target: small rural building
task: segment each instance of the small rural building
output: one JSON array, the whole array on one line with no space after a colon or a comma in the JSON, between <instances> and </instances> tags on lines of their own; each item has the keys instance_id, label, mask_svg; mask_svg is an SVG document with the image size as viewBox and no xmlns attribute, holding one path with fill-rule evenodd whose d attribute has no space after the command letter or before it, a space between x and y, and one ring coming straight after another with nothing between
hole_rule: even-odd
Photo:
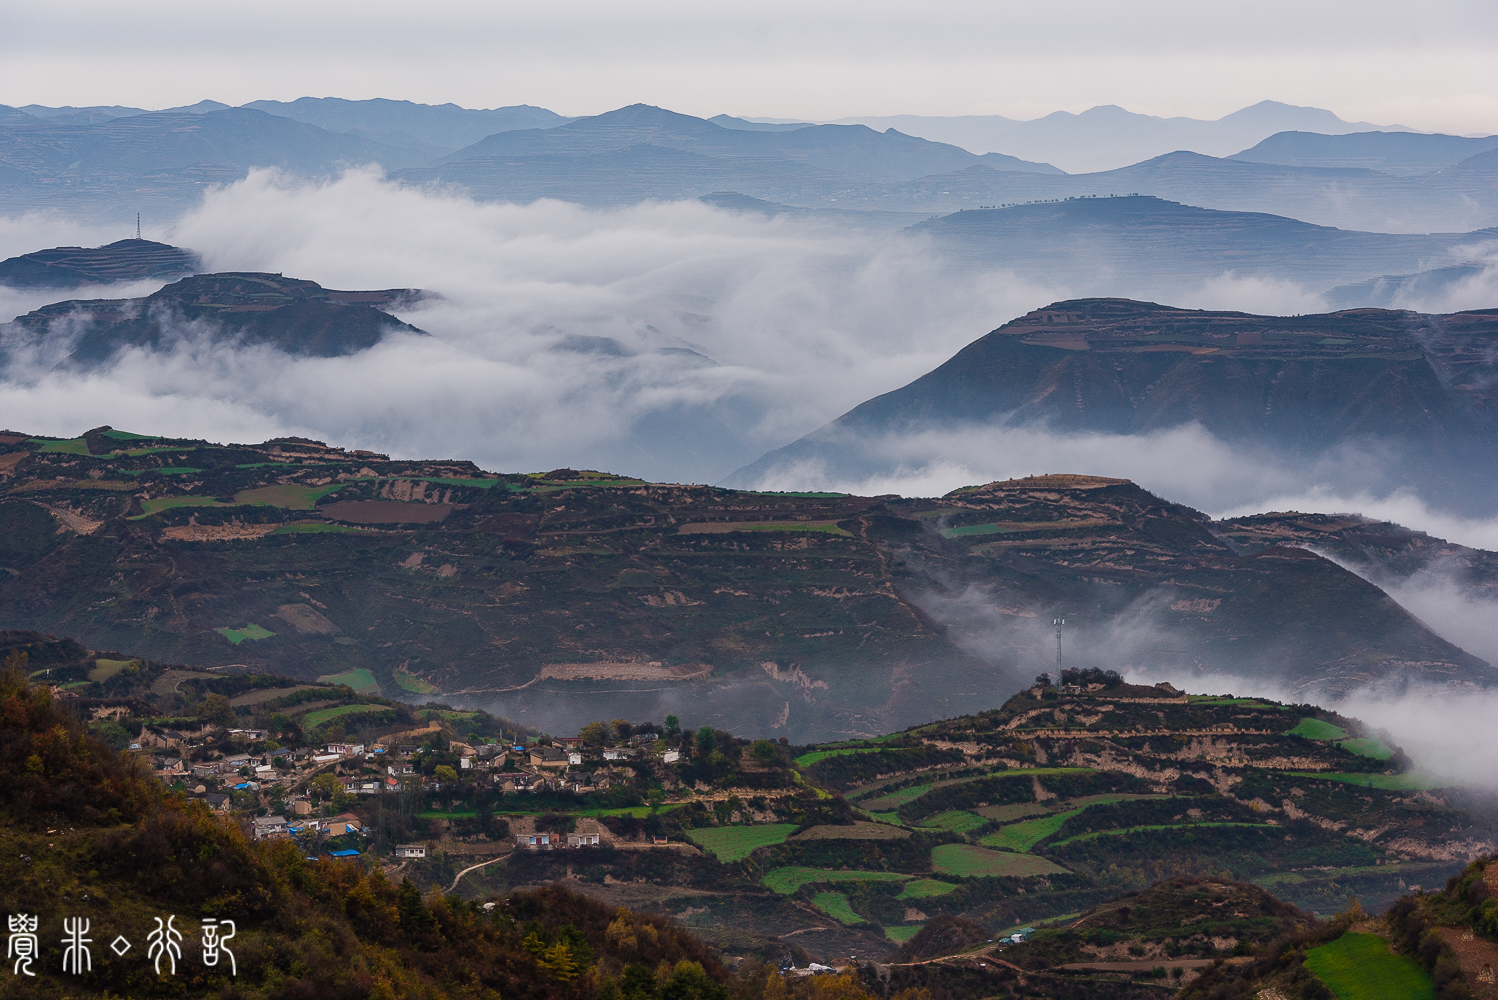
<instances>
[{"instance_id":1,"label":"small rural building","mask_svg":"<svg viewBox=\"0 0 1498 1000\"><path fill-rule=\"evenodd\" d=\"M677 763L680 759L681 755L679 749L669 749L664 752L662 759L664 763L668 764Z\"/></svg>"},{"instance_id":2,"label":"small rural building","mask_svg":"<svg viewBox=\"0 0 1498 1000\"><path fill-rule=\"evenodd\" d=\"M600 836L596 833L592 834L569 834L567 837L567 844L568 848L595 847L600 845Z\"/></svg>"},{"instance_id":3,"label":"small rural building","mask_svg":"<svg viewBox=\"0 0 1498 1000\"><path fill-rule=\"evenodd\" d=\"M516 849L543 850L554 850L555 835L548 833L536 833L534 834L521 834L516 836Z\"/></svg>"},{"instance_id":4,"label":"small rural building","mask_svg":"<svg viewBox=\"0 0 1498 1000\"><path fill-rule=\"evenodd\" d=\"M324 822L324 827L331 836L338 836L348 833L359 833L362 829L362 824L358 817L349 813L345 813Z\"/></svg>"},{"instance_id":5,"label":"small rural building","mask_svg":"<svg viewBox=\"0 0 1498 1000\"><path fill-rule=\"evenodd\" d=\"M207 793L204 797L204 801L213 812L224 813L228 812L231 806L231 799L228 794L218 793Z\"/></svg>"},{"instance_id":6,"label":"small rural building","mask_svg":"<svg viewBox=\"0 0 1498 1000\"><path fill-rule=\"evenodd\" d=\"M330 857L338 859L345 859L359 857L360 851L349 849L336 851L330 852Z\"/></svg>"},{"instance_id":7,"label":"small rural building","mask_svg":"<svg viewBox=\"0 0 1498 1000\"><path fill-rule=\"evenodd\" d=\"M552 768L564 768L569 766L568 754L564 751L555 747L545 746L537 746L529 749L529 759L532 766Z\"/></svg>"},{"instance_id":8,"label":"small rural building","mask_svg":"<svg viewBox=\"0 0 1498 1000\"><path fill-rule=\"evenodd\" d=\"M583 762L583 756L581 752L573 750L567 753L569 765L581 765Z\"/></svg>"},{"instance_id":9,"label":"small rural building","mask_svg":"<svg viewBox=\"0 0 1498 1000\"><path fill-rule=\"evenodd\" d=\"M256 817L252 821L253 839L257 841L288 836L287 822L283 816L271 815L272 816Z\"/></svg>"},{"instance_id":10,"label":"small rural building","mask_svg":"<svg viewBox=\"0 0 1498 1000\"><path fill-rule=\"evenodd\" d=\"M426 846L417 844L406 844L404 845L397 845L395 852L396 857L401 858L425 858L427 853Z\"/></svg>"}]
</instances>

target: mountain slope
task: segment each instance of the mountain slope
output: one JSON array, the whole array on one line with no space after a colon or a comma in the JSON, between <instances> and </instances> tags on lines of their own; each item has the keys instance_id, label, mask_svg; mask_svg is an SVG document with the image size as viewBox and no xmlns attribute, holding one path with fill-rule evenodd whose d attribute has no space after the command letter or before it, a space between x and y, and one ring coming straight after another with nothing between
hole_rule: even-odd
<instances>
[{"instance_id":1,"label":"mountain slope","mask_svg":"<svg viewBox=\"0 0 1498 1000\"><path fill-rule=\"evenodd\" d=\"M820 464L831 476L854 480L892 471L882 438L976 426L1003 427L1044 426L1055 432L1141 434L1195 422L1217 438L1253 453L1267 451L1286 461L1318 461L1345 447L1366 446L1401 457L1370 469L1365 484L1409 487L1431 502L1458 509L1487 510L1498 476L1493 440L1498 424L1498 400L1492 392L1492 346L1498 335L1498 314L1490 310L1437 316L1375 309L1288 318L1182 309L1118 299L1086 299L1052 304L1012 321L971 344L938 368L902 388L867 401L830 424L736 472L731 481L746 485L797 465Z\"/></svg>"},{"instance_id":2,"label":"mountain slope","mask_svg":"<svg viewBox=\"0 0 1498 1000\"><path fill-rule=\"evenodd\" d=\"M432 158L469 145L489 135L508 130L555 127L571 120L546 109L527 105L487 109L466 109L451 103L437 106L385 99L355 100L303 97L291 102L261 100L248 103L244 107L308 123L333 132L353 132L374 140L390 143L392 133L402 134L433 149Z\"/></svg>"},{"instance_id":3,"label":"mountain slope","mask_svg":"<svg viewBox=\"0 0 1498 1000\"><path fill-rule=\"evenodd\" d=\"M327 357L351 354L376 345L388 332L423 333L376 307L416 297L421 293L408 289L351 292L326 289L313 282L272 274L230 272L187 277L140 299L65 301L45 306L0 326L0 351L39 350L45 355L66 352L61 365L82 368L105 364L126 348L161 349L181 338L206 333L214 342L269 346L293 355Z\"/></svg>"},{"instance_id":4,"label":"mountain slope","mask_svg":"<svg viewBox=\"0 0 1498 1000\"><path fill-rule=\"evenodd\" d=\"M955 213L911 226L910 234L930 240L932 247L947 259L1009 270L1042 281L1073 283L1103 294L1116 290L1132 297L1190 289L1222 276L1273 278L1317 290L1386 274L1415 271L1469 252L1475 259L1498 231L1490 230L1467 234L1420 235L1358 232L1318 226L1277 215L1206 209L1146 196L1088 198Z\"/></svg>"},{"instance_id":5,"label":"mountain slope","mask_svg":"<svg viewBox=\"0 0 1498 1000\"><path fill-rule=\"evenodd\" d=\"M1498 148L1498 135L1480 138L1401 132L1364 132L1336 135L1292 131L1278 133L1233 155L1233 159L1262 163L1339 168L1366 168L1398 176L1426 174L1455 164L1477 154Z\"/></svg>"},{"instance_id":6,"label":"mountain slope","mask_svg":"<svg viewBox=\"0 0 1498 1000\"><path fill-rule=\"evenodd\" d=\"M97 248L61 247L38 251L0 261L0 283L17 287L41 287L62 288L154 278L176 278L199 271L202 264L194 253L169 245L141 239L125 239Z\"/></svg>"},{"instance_id":7,"label":"mountain slope","mask_svg":"<svg viewBox=\"0 0 1498 1000\"><path fill-rule=\"evenodd\" d=\"M145 438L101 428L70 442L6 435L1 458L0 625L75 635L95 648L130 649L157 660L269 670L308 679L362 669L391 698L427 691L562 732L604 715L654 719L681 712L725 728L816 738L873 734L990 701L1054 661L1053 637L1040 624L1061 610L1072 623L1068 656L1106 667L1234 672L1286 686L1341 693L1368 684L1488 680L1487 664L1435 635L1370 583L1305 549L1262 547L1250 554L1217 537L1206 517L1122 481L1071 477L993 484L930 500L749 492L642 482L594 473L496 476L457 461L406 462L293 440L229 446Z\"/></svg>"}]
</instances>

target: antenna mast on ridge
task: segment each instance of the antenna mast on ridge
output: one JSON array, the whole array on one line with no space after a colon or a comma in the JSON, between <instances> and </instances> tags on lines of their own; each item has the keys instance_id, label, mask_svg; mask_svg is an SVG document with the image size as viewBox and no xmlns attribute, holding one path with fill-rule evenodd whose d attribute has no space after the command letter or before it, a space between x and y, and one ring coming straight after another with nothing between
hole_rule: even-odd
<instances>
[{"instance_id":1,"label":"antenna mast on ridge","mask_svg":"<svg viewBox=\"0 0 1498 1000\"><path fill-rule=\"evenodd\" d=\"M1057 618L1053 620L1053 624L1056 628L1056 662L1057 678L1056 682L1058 686L1061 684L1062 654L1062 630L1065 623L1065 618Z\"/></svg>"},{"instance_id":2,"label":"antenna mast on ridge","mask_svg":"<svg viewBox=\"0 0 1498 1000\"><path fill-rule=\"evenodd\" d=\"M137 213L137 228L136 239L141 240L140 214L141 213Z\"/></svg>"}]
</instances>

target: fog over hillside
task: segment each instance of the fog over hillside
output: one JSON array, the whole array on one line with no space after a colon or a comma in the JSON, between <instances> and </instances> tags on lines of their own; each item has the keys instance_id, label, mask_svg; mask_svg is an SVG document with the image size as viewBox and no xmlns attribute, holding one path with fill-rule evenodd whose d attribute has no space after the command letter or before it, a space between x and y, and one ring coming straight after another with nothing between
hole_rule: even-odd
<instances>
[{"instance_id":1,"label":"fog over hillside","mask_svg":"<svg viewBox=\"0 0 1498 1000\"><path fill-rule=\"evenodd\" d=\"M712 482L857 405L929 371L983 333L1030 309L1091 291L1077 267L1063 284L990 266L949 266L917 235L872 236L822 217L768 217L682 202L597 211L544 200L528 206L476 205L464 198L401 187L367 171L316 184L259 172L216 191L171 229L144 234L201 253L206 269L280 272L335 288L423 288L436 294L397 315L431 337L394 336L351 357L294 359L269 349L208 350L187 335L168 353L125 352L111 366L85 374L54 371L34 340L8 335L0 421L66 435L99 423L234 441L294 433L402 455L454 455L497 469L604 468L664 481ZM1235 449L1187 426L1139 437L973 432L884 442L898 473L854 482L809 469L757 484L767 488L832 488L925 495L1005 476L1061 470L1121 475L1207 511L1259 509L1295 499L1373 509L1397 501L1385 483L1350 492L1326 469ZM1284 278L1244 277L1227 268L1176 286L1171 305L1288 314L1324 310L1323 290ZM0 250L13 253L61 243L105 242L121 233L34 214L0 222ZM1422 505L1404 506L1402 520L1460 541L1487 538L1482 521L1436 522ZM0 289L6 318L67 296ZM1461 290L1445 286L1430 298L1401 304L1439 311ZM140 284L85 297L142 296L156 286ZM1362 455L1336 459L1355 467Z\"/></svg>"}]
</instances>

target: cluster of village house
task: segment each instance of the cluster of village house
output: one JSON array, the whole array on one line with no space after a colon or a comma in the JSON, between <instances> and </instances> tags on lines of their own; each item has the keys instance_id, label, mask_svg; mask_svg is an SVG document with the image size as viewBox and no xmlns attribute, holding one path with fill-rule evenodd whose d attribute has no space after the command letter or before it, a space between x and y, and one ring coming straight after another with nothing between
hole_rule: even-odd
<instances>
[{"instance_id":1,"label":"cluster of village house","mask_svg":"<svg viewBox=\"0 0 1498 1000\"><path fill-rule=\"evenodd\" d=\"M420 773L419 746L394 740L386 744L329 743L320 751L282 749L214 756L194 762L188 758L204 755L209 729L193 734L170 730L157 733L144 728L129 749L143 753L155 752L156 775L168 785L184 782L189 795L200 799L216 812L228 813L232 801L229 793L209 791L207 785L193 782L211 779L234 790L256 792L298 786L322 770L331 769L346 794L369 794L399 790L403 779L419 779L424 789L441 790L441 783ZM594 753L585 752L578 738L556 738L551 745L499 743L472 745L453 741L450 748L458 754L461 770L482 774L503 792L550 790L580 793L610 787L606 770L569 778L567 768L582 765ZM288 800L291 815L257 816L251 822L256 840L292 837L306 832L325 832L329 837L362 832L360 820L349 812L330 818L314 818L312 800L304 793ZM639 737L631 744L603 748L596 752L606 764L640 759L646 752ZM564 845L561 834L539 833L516 836L516 848L548 851ZM567 848L599 846L598 834L571 834L564 837ZM264 730L232 729L228 735L249 744L266 740ZM424 845L400 845L395 853L401 858L425 858ZM670 748L659 755L660 762L670 764L680 760L680 752ZM337 775L337 765L356 765L365 774ZM522 760L522 770L504 770L505 758ZM334 852L334 856L358 854L351 850Z\"/></svg>"}]
</instances>

